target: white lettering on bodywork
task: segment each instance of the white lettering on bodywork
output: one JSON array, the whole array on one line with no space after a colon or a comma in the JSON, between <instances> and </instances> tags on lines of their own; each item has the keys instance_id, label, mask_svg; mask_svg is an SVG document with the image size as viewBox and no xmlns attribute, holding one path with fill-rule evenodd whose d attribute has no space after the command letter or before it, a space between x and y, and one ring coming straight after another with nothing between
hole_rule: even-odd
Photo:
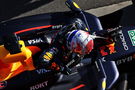
<instances>
[{"instance_id":1,"label":"white lettering on bodywork","mask_svg":"<svg viewBox=\"0 0 135 90\"><path fill-rule=\"evenodd\" d=\"M39 69L35 71L39 74L43 74L51 71L49 70L43 69Z\"/></svg>"},{"instance_id":2,"label":"white lettering on bodywork","mask_svg":"<svg viewBox=\"0 0 135 90\"><path fill-rule=\"evenodd\" d=\"M43 88L47 86L48 85L48 81L44 81L46 82L40 83L30 87L30 90L35 90Z\"/></svg>"},{"instance_id":3,"label":"white lettering on bodywork","mask_svg":"<svg viewBox=\"0 0 135 90\"><path fill-rule=\"evenodd\" d=\"M124 48L124 50L128 50L129 49L127 44L125 40L125 38L122 32L122 31L123 30L119 31L120 36L119 36L122 42L122 44Z\"/></svg>"},{"instance_id":4,"label":"white lettering on bodywork","mask_svg":"<svg viewBox=\"0 0 135 90\"><path fill-rule=\"evenodd\" d=\"M29 45L30 44L34 44L43 42L44 41L40 38L36 38L38 39L34 39L28 40Z\"/></svg>"}]
</instances>

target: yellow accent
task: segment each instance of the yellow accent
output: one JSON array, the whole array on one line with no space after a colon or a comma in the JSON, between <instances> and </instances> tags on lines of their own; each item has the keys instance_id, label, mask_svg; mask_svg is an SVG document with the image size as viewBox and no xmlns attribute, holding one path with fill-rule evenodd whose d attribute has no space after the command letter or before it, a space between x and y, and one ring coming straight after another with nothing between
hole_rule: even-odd
<instances>
[{"instance_id":1,"label":"yellow accent","mask_svg":"<svg viewBox=\"0 0 135 90\"><path fill-rule=\"evenodd\" d=\"M88 31L88 28L85 28L86 31Z\"/></svg>"},{"instance_id":2,"label":"yellow accent","mask_svg":"<svg viewBox=\"0 0 135 90\"><path fill-rule=\"evenodd\" d=\"M102 84L102 88L105 89L106 87L106 81L103 81Z\"/></svg>"},{"instance_id":3,"label":"yellow accent","mask_svg":"<svg viewBox=\"0 0 135 90\"><path fill-rule=\"evenodd\" d=\"M19 44L22 45L21 50L24 55L25 55L27 59L31 57L32 56L32 52L26 47L25 46L24 41L21 41L20 39Z\"/></svg>"},{"instance_id":4,"label":"yellow accent","mask_svg":"<svg viewBox=\"0 0 135 90\"><path fill-rule=\"evenodd\" d=\"M14 72L19 66L20 68L21 63L19 62L15 63L13 63L12 67L11 72Z\"/></svg>"},{"instance_id":5,"label":"yellow accent","mask_svg":"<svg viewBox=\"0 0 135 90\"><path fill-rule=\"evenodd\" d=\"M76 8L80 8L74 1L73 3Z\"/></svg>"},{"instance_id":6,"label":"yellow accent","mask_svg":"<svg viewBox=\"0 0 135 90\"><path fill-rule=\"evenodd\" d=\"M1 80L7 80L13 77L26 70L32 70L36 69L34 68L31 56L32 56L32 52L26 47L25 46L24 42L23 41L19 41L19 44L22 45L21 50L21 52L16 54L10 54L8 50L5 49L4 45L1 45L0 48L0 52L3 52L1 53L0 54L1 65L9 65L10 67L5 68L1 68L2 70L6 70L2 72L4 73L0 73L1 74L0 76L2 76L0 79Z\"/></svg>"},{"instance_id":7,"label":"yellow accent","mask_svg":"<svg viewBox=\"0 0 135 90\"><path fill-rule=\"evenodd\" d=\"M46 53L43 57L48 60L51 60L53 57L51 53L47 52Z\"/></svg>"},{"instance_id":8,"label":"yellow accent","mask_svg":"<svg viewBox=\"0 0 135 90\"><path fill-rule=\"evenodd\" d=\"M20 61L23 61L31 57L32 53L26 46L25 48L25 45L23 41L19 41L20 45L22 45L21 50L21 52L16 54L11 54L5 49L3 45L1 46L0 47L0 52L4 52L2 53L0 53L0 59L1 59L3 63L12 63Z\"/></svg>"},{"instance_id":9,"label":"yellow accent","mask_svg":"<svg viewBox=\"0 0 135 90\"><path fill-rule=\"evenodd\" d=\"M114 46L116 44L114 43L107 45L109 47L110 46Z\"/></svg>"},{"instance_id":10,"label":"yellow accent","mask_svg":"<svg viewBox=\"0 0 135 90\"><path fill-rule=\"evenodd\" d=\"M23 46L21 47L25 47L25 45L24 41L20 40L19 39L19 44Z\"/></svg>"},{"instance_id":11,"label":"yellow accent","mask_svg":"<svg viewBox=\"0 0 135 90\"><path fill-rule=\"evenodd\" d=\"M6 80L12 77L13 75L14 77L14 71L18 69L16 68L19 68L21 65L21 63L19 62L15 63L13 63L12 66L12 68L9 74L4 80Z\"/></svg>"},{"instance_id":12,"label":"yellow accent","mask_svg":"<svg viewBox=\"0 0 135 90\"><path fill-rule=\"evenodd\" d=\"M46 51L46 55L49 56L50 59L52 59L52 57L53 57L51 53L47 52Z\"/></svg>"},{"instance_id":13,"label":"yellow accent","mask_svg":"<svg viewBox=\"0 0 135 90\"><path fill-rule=\"evenodd\" d=\"M43 57L48 60L52 60L48 57L50 56L44 55Z\"/></svg>"},{"instance_id":14,"label":"yellow accent","mask_svg":"<svg viewBox=\"0 0 135 90\"><path fill-rule=\"evenodd\" d=\"M116 53L115 47L115 43L111 43L113 44L106 45L109 49L110 50L110 54L115 53Z\"/></svg>"}]
</instances>

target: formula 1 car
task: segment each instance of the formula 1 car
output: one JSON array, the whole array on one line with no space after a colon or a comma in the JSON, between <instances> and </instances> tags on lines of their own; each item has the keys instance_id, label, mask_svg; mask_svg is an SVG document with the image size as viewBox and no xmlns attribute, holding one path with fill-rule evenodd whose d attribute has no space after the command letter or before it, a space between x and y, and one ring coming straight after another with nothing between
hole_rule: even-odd
<instances>
[{"instance_id":1,"label":"formula 1 car","mask_svg":"<svg viewBox=\"0 0 135 90\"><path fill-rule=\"evenodd\" d=\"M122 79L119 77L123 77L123 72L132 71L134 70L126 70L126 66L127 67L131 68L129 66L133 67L132 63L128 63L128 62L132 62L134 58L134 45L135 45L134 41L135 27L118 27L113 29L107 30L103 29L99 19L95 16L89 13L87 13L81 10L77 4L71 0L67 0L66 5L72 10L68 12L51 13L31 16L6 22L0 24L1 30L0 34L2 35L0 36L9 36L13 34L15 34L18 36L13 39L8 37L7 41L2 41L2 37L1 40L2 45L3 43L4 42L8 42L8 44L15 42L19 39L24 41L26 46L38 46L40 47L45 46L42 48L48 48L51 42L51 40L56 34L56 33L60 31L63 26L69 24L71 19L75 18L79 18L84 21L88 30L93 36L95 39L95 43L97 43L97 48L94 49L91 54L86 56L79 64L72 68L70 68L71 70L71 74L67 75L60 73L54 73L47 70L43 68L30 71L25 71L20 73L14 77L11 78L7 80L3 81L0 82L0 89L5 90L15 90L19 89L26 90L41 90L39 89L51 90L96 90L94 89L101 90L111 89L115 88L116 90L120 88L124 90L125 90L127 84L123 83L120 82L126 79ZM13 46L9 48L12 52L18 51L17 50L18 45L13 45ZM109 45L105 43L109 40L113 41ZM1 70L4 67L0 67ZM37 56L33 56L31 57L35 57ZM102 41L104 40L105 42ZM127 63L125 64L126 61Z\"/></svg>"}]
</instances>

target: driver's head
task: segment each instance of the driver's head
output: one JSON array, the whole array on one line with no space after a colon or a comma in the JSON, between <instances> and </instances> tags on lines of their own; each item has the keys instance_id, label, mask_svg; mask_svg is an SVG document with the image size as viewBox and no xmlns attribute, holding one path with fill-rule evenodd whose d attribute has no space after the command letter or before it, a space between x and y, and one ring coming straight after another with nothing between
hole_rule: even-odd
<instances>
[{"instance_id":1,"label":"driver's head","mask_svg":"<svg viewBox=\"0 0 135 90\"><path fill-rule=\"evenodd\" d=\"M94 43L92 38L90 34L89 33L82 30L74 30L70 32L69 31L67 38L67 47L72 51L76 53L83 54L83 55L88 54L91 52L94 46Z\"/></svg>"}]
</instances>

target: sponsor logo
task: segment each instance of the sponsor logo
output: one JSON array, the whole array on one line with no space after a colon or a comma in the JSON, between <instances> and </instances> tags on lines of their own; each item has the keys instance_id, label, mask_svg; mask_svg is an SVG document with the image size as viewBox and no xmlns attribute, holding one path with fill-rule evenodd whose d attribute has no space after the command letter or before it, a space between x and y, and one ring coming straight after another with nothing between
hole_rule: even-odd
<instances>
[{"instance_id":1,"label":"sponsor logo","mask_svg":"<svg viewBox=\"0 0 135 90\"><path fill-rule=\"evenodd\" d=\"M70 61L66 66L68 67L74 63L76 61L74 59Z\"/></svg>"},{"instance_id":2,"label":"sponsor logo","mask_svg":"<svg viewBox=\"0 0 135 90\"><path fill-rule=\"evenodd\" d=\"M129 49L127 44L125 40L125 38L121 29L119 32L120 35L119 36L122 42L123 48L124 46L124 50L128 50Z\"/></svg>"},{"instance_id":3,"label":"sponsor logo","mask_svg":"<svg viewBox=\"0 0 135 90\"><path fill-rule=\"evenodd\" d=\"M123 64L129 62L133 60L133 56L131 56L121 59L117 60L116 63L118 65Z\"/></svg>"},{"instance_id":4,"label":"sponsor logo","mask_svg":"<svg viewBox=\"0 0 135 90\"><path fill-rule=\"evenodd\" d=\"M100 47L100 52L102 56L104 56L115 53L116 52L115 47L115 43L114 43Z\"/></svg>"},{"instance_id":5,"label":"sponsor logo","mask_svg":"<svg viewBox=\"0 0 135 90\"><path fill-rule=\"evenodd\" d=\"M28 44L31 44L29 45L33 44L42 43L43 41L41 38L38 38L34 39L28 40Z\"/></svg>"},{"instance_id":6,"label":"sponsor logo","mask_svg":"<svg viewBox=\"0 0 135 90\"><path fill-rule=\"evenodd\" d=\"M66 67L68 67L72 65L74 63L75 63L77 58L81 56L79 54L73 53L72 56L73 59L66 64Z\"/></svg>"},{"instance_id":7,"label":"sponsor logo","mask_svg":"<svg viewBox=\"0 0 135 90\"><path fill-rule=\"evenodd\" d=\"M128 34L132 43L133 46L135 46L135 30L131 30L127 32L129 33Z\"/></svg>"},{"instance_id":8,"label":"sponsor logo","mask_svg":"<svg viewBox=\"0 0 135 90\"><path fill-rule=\"evenodd\" d=\"M58 29L62 27L62 25L56 25L51 27L53 28L51 29Z\"/></svg>"},{"instance_id":9,"label":"sponsor logo","mask_svg":"<svg viewBox=\"0 0 135 90\"><path fill-rule=\"evenodd\" d=\"M48 85L48 81L46 81L41 83L40 83L30 87L30 90L35 90L43 88L47 86Z\"/></svg>"},{"instance_id":10,"label":"sponsor logo","mask_svg":"<svg viewBox=\"0 0 135 90\"><path fill-rule=\"evenodd\" d=\"M44 74L51 71L49 70L43 69L39 69L35 71L39 74Z\"/></svg>"},{"instance_id":11,"label":"sponsor logo","mask_svg":"<svg viewBox=\"0 0 135 90\"><path fill-rule=\"evenodd\" d=\"M4 89L7 85L7 82L6 81L2 81L1 83L0 81L0 89Z\"/></svg>"}]
</instances>

